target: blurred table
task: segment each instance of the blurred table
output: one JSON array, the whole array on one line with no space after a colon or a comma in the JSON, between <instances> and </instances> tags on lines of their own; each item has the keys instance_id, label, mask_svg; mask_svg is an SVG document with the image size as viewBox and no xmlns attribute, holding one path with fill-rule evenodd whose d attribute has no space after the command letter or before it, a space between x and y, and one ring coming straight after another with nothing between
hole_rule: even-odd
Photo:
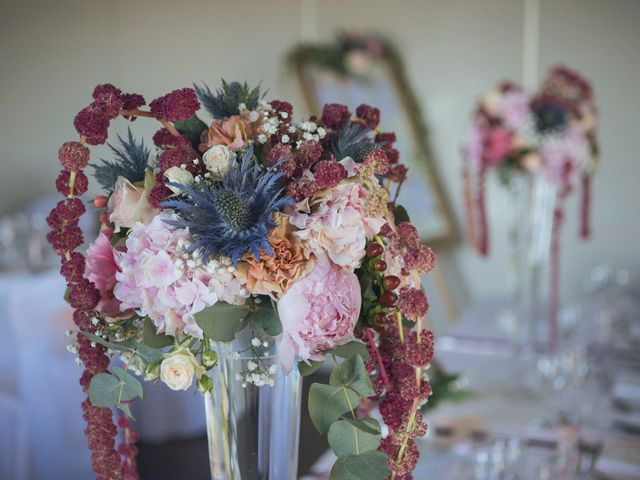
<instances>
[{"instance_id":1,"label":"blurred table","mask_svg":"<svg viewBox=\"0 0 640 480\"><path fill-rule=\"evenodd\" d=\"M611 478L616 479L640 479L640 425L635 434L618 428L621 414L629 419L628 413L618 410L611 394L614 386L625 380L634 390L640 413L640 372L637 363L615 363L614 357L605 361L588 357L587 345L576 344L552 358L516 348L509 340L513 328L505 318L505 302L495 300L478 306L462 318L449 334L436 339L437 360L447 372L463 374L463 387L472 390L474 396L462 403L443 403L425 415L430 433L418 442L421 456L414 474L414 479L463 480L515 479L530 480ZM575 461L582 473L558 473L564 455L572 454L562 449L568 435L574 435ZM329 451L314 466L312 479L325 479L335 457ZM488 467L493 461L500 465L494 470ZM565 417L571 419L572 425L560 422ZM582 328L592 328L586 320ZM616 368L606 368L610 361Z\"/></svg>"}]
</instances>

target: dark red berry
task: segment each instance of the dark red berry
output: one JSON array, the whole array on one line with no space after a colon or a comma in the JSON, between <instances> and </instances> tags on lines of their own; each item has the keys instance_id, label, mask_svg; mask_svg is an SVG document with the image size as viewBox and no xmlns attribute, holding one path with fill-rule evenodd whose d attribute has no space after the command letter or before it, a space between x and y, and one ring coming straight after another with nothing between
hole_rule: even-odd
<instances>
[{"instance_id":1,"label":"dark red berry","mask_svg":"<svg viewBox=\"0 0 640 480\"><path fill-rule=\"evenodd\" d=\"M383 281L383 285L385 290L390 291L396 289L400 284L400 280L397 276L393 275L389 275L384 277Z\"/></svg>"},{"instance_id":2,"label":"dark red berry","mask_svg":"<svg viewBox=\"0 0 640 480\"><path fill-rule=\"evenodd\" d=\"M386 270L387 266L386 262L383 260L378 260L374 265L375 270L382 272Z\"/></svg>"},{"instance_id":3,"label":"dark red berry","mask_svg":"<svg viewBox=\"0 0 640 480\"><path fill-rule=\"evenodd\" d=\"M408 269L404 268L401 269L401 274L404 276L408 276L410 275L410 271Z\"/></svg>"},{"instance_id":4,"label":"dark red berry","mask_svg":"<svg viewBox=\"0 0 640 480\"><path fill-rule=\"evenodd\" d=\"M384 313L379 312L374 315L373 320L374 325L382 325L385 320L386 317Z\"/></svg>"},{"instance_id":5,"label":"dark red berry","mask_svg":"<svg viewBox=\"0 0 640 480\"><path fill-rule=\"evenodd\" d=\"M373 258L378 256L382 254L383 252L383 246L378 243L375 242L370 244L367 248L367 252L366 253L369 258Z\"/></svg>"},{"instance_id":6,"label":"dark red berry","mask_svg":"<svg viewBox=\"0 0 640 480\"><path fill-rule=\"evenodd\" d=\"M397 295L392 292L388 291L386 291L380 296L379 300L381 305L385 307L393 307L395 304L397 300Z\"/></svg>"}]
</instances>

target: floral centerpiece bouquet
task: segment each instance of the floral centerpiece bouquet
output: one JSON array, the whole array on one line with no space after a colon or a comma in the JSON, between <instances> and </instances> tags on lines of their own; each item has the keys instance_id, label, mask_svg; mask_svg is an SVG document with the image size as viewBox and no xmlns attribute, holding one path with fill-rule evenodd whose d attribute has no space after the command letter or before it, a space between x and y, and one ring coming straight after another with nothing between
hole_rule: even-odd
<instances>
[{"instance_id":1,"label":"floral centerpiece bouquet","mask_svg":"<svg viewBox=\"0 0 640 480\"><path fill-rule=\"evenodd\" d=\"M551 318L555 318L557 308L559 233L563 217L563 201L576 186L582 186L581 205L581 238L588 238L590 231L589 215L591 195L591 178L599 162L599 150L596 137L597 129L597 114L591 85L581 75L563 66L557 66L550 70L538 91L531 93L510 82L502 83L482 97L474 112L471 131L463 146L465 187L465 196L469 237L472 245L481 255L488 255L489 239L484 194L485 177L495 169L502 184L508 188L516 175L523 174L541 184L551 185L555 197L548 202L552 208L550 249L552 254ZM537 229L545 228L538 219Z\"/></svg>"},{"instance_id":2,"label":"floral centerpiece bouquet","mask_svg":"<svg viewBox=\"0 0 640 480\"><path fill-rule=\"evenodd\" d=\"M393 200L407 172L392 154L395 135L378 131L379 110L363 104L353 112L338 104L325 105L321 117L294 123L292 107L287 101L264 101L257 87L225 82L215 92L204 86L177 90L147 103L141 95L124 93L109 83L95 87L91 103L73 120L80 139L64 143L57 154L63 167L55 185L64 198L49 214L49 241L61 258L61 272L68 282L66 297L73 308L77 331L69 333L84 369L80 382L88 397L82 404L94 470L99 479L136 478L135 435L129 420L129 402L143 393L139 380L160 381L175 391L193 388L216 397L215 370L222 368L219 357L249 356L244 369L234 373L243 388L271 388L278 374L309 373L320 365L324 355L332 356L336 365L328 384L312 384L309 396L309 412L314 425L327 436L337 458L330 478L409 479L418 457L415 438L424 435L426 428L420 410L431 394L427 372L433 353L433 335L422 327L428 304L419 279L434 267L434 253L421 242L404 209ZM156 118L162 125L153 137L154 151L130 132L112 146L113 158L92 165L94 177L105 192L92 200L100 212L101 230L84 255L78 251L84 241L77 219L87 210L80 197L88 190L89 146L107 143L109 124L119 116L132 122L141 117ZM124 433L117 449L112 407L123 410L117 423ZM377 400L385 427L365 415ZM242 351L234 351L234 337L248 339ZM208 125L199 118L201 106L212 119ZM262 361L276 351L276 363ZM297 438L284 448L297 448ZM116 351L122 363L111 360Z\"/></svg>"}]
</instances>

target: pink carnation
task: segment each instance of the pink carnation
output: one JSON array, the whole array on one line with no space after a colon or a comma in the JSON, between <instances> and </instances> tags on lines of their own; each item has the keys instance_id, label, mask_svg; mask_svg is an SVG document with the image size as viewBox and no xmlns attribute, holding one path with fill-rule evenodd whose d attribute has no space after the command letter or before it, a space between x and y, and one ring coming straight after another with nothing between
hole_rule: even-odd
<instances>
[{"instance_id":1,"label":"pink carnation","mask_svg":"<svg viewBox=\"0 0 640 480\"><path fill-rule=\"evenodd\" d=\"M120 301L113 296L113 289L116 283L116 274L119 270L114 257L114 251L107 235L101 232L94 243L88 248L87 253L85 272L84 277L92 282L99 291L101 299L96 308L100 312L111 317L120 319L130 317L132 313L131 311L122 312L120 308Z\"/></svg>"},{"instance_id":2,"label":"pink carnation","mask_svg":"<svg viewBox=\"0 0 640 480\"><path fill-rule=\"evenodd\" d=\"M202 332L193 315L219 301L225 301L232 304L242 304L249 293L236 278L229 262L213 261L203 265L186 253L191 239L188 230L175 228L167 224L166 220L176 220L176 215L164 211L153 218L148 225L138 222L133 225L127 239L125 252L115 252L116 263L120 271L116 273L115 297L122 302L121 310L134 309L142 316L148 315L159 331L174 335L183 331L200 338Z\"/></svg>"},{"instance_id":3,"label":"pink carnation","mask_svg":"<svg viewBox=\"0 0 640 480\"><path fill-rule=\"evenodd\" d=\"M372 238L380 229L385 222L384 219L367 216L364 211L364 203L368 195L367 190L357 182L344 182L334 187L325 191L310 203L306 200L298 203L297 210L291 216L291 223L301 229L295 234L308 241L312 252L316 254L326 253L332 261L338 265L353 268L357 268L365 254L365 247L367 238Z\"/></svg>"},{"instance_id":4,"label":"pink carnation","mask_svg":"<svg viewBox=\"0 0 640 480\"><path fill-rule=\"evenodd\" d=\"M359 316L361 304L360 286L356 275L351 271L333 264L325 255L319 255L313 270L306 276L291 287L278 301L278 311L283 327L283 334L279 340L279 350L280 360L284 368L288 370L292 368L296 355L300 360L320 359L322 352L337 346L351 334Z\"/></svg>"}]
</instances>

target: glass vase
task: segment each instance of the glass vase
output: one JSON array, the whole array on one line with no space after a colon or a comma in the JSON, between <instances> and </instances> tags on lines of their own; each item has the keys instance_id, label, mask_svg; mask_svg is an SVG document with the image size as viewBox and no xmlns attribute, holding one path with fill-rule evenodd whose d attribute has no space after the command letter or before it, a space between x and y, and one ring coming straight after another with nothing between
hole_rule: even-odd
<instances>
[{"instance_id":1,"label":"glass vase","mask_svg":"<svg viewBox=\"0 0 640 480\"><path fill-rule=\"evenodd\" d=\"M213 391L204 397L211 473L211 478L215 480L293 480L297 478L298 451L301 402L301 378L295 364L290 372L285 372L277 361L277 346L271 339L257 347L251 343L253 333L247 329L238 335L234 341L218 348L219 362L209 373L213 381ZM263 384L247 381L247 374L270 371L271 382Z\"/></svg>"},{"instance_id":2,"label":"glass vase","mask_svg":"<svg viewBox=\"0 0 640 480\"><path fill-rule=\"evenodd\" d=\"M543 345L548 343L549 326L550 284L550 267L552 234L557 197L557 187L539 176L533 176L526 174L518 174L513 176L509 184L508 204L510 281L512 288L513 308L516 320L515 343L524 350L539 351Z\"/></svg>"}]
</instances>

